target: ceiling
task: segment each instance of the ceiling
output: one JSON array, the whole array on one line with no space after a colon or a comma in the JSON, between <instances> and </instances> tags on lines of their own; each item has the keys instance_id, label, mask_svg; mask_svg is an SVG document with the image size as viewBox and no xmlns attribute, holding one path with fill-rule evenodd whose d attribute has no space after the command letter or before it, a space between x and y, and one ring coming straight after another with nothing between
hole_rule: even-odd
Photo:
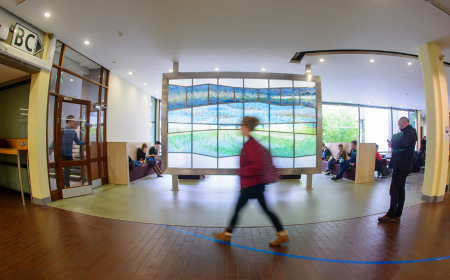
<instances>
[{"instance_id":1,"label":"ceiling","mask_svg":"<svg viewBox=\"0 0 450 280\"><path fill-rule=\"evenodd\" d=\"M160 98L162 74L171 69L173 60L179 62L181 72L212 71L217 67L222 71L247 71L256 72L265 67L267 72L288 73L305 73L305 63L312 63L312 73L322 77L323 100L327 100L379 105L425 109L422 77L419 63L416 59L410 67L407 59L387 56L347 55L332 55L324 57L325 62L319 63L319 57L305 57L300 65L288 63L296 52L333 49L362 49L379 50L418 54L418 47L431 41L440 45L446 61L450 61L450 16L423 0L340 0L287 0L283 1L261 0L236 0L220 1L198 0L155 0L151 1L131 0L126 1L88 0L67 1L49 0L26 1L17 6L10 0L0 0L0 5L46 32L54 33L60 40L154 96ZM438 0L439 4L450 11L450 0ZM52 13L50 18L43 17L45 12ZM126 34L123 38L119 38L118 32ZM450 69L446 67L448 81ZM83 44L86 40L90 41L89 45ZM371 64L368 59L376 59Z\"/></svg>"},{"instance_id":2,"label":"ceiling","mask_svg":"<svg viewBox=\"0 0 450 280\"><path fill-rule=\"evenodd\" d=\"M26 76L29 76L30 74L26 72L21 71L2 64L0 64L0 84L12 80Z\"/></svg>"}]
</instances>

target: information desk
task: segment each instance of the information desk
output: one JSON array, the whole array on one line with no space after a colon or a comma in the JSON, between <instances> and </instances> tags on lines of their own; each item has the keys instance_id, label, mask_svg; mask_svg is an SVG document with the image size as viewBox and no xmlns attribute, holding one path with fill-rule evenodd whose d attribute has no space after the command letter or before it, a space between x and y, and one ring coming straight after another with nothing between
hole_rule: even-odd
<instances>
[{"instance_id":1,"label":"information desk","mask_svg":"<svg viewBox=\"0 0 450 280\"><path fill-rule=\"evenodd\" d=\"M28 143L27 139L6 139L9 143L10 144L10 148L0 148L0 154L12 155L16 155L17 159L18 173L19 178L20 188L23 204L24 206L25 204L25 200L24 195L23 184L22 180L21 171L20 154L29 152L28 151ZM28 153L27 155L27 173L28 171ZM31 186L29 181L30 189L30 197L31 195ZM29 172L28 174L28 179L29 177ZM23 143L22 147L21 143Z\"/></svg>"}]
</instances>

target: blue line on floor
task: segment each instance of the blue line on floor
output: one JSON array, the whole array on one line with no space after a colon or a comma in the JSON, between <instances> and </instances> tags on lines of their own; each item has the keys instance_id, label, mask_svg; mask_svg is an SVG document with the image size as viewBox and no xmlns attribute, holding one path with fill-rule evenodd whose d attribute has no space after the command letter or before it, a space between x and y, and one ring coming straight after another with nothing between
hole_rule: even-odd
<instances>
[{"instance_id":1,"label":"blue line on floor","mask_svg":"<svg viewBox=\"0 0 450 280\"><path fill-rule=\"evenodd\" d=\"M252 251L274 255L307 260L316 261L337 263L360 264L400 264L417 263L435 261L450 259L450 256L441 257L437 258L424 259L414 260L392 261L357 261L347 260L329 259L301 256L281 253L270 251L258 249L226 242L207 237L179 229L166 225L162 225L162 226L193 236L214 242L231 246Z\"/></svg>"}]
</instances>

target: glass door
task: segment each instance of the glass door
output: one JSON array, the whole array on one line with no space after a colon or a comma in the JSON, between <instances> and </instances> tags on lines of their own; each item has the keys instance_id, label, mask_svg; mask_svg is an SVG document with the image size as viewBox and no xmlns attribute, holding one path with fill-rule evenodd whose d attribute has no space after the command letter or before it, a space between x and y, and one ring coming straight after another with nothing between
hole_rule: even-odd
<instances>
[{"instance_id":1,"label":"glass door","mask_svg":"<svg viewBox=\"0 0 450 280\"><path fill-rule=\"evenodd\" d=\"M58 113L56 137L57 141L57 148L59 152L56 159L56 167L58 175L57 186L60 198L64 198L92 193L92 182L90 160L90 148L91 144L90 139L90 101L75 99L70 97L58 96ZM67 191L74 188L85 188L82 189Z\"/></svg>"}]
</instances>

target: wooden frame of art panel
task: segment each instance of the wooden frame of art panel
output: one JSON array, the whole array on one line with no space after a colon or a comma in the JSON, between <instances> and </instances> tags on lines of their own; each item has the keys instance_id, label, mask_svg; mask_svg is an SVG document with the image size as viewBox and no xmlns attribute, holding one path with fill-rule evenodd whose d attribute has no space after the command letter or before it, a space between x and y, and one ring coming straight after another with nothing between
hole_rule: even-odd
<instances>
[{"instance_id":1,"label":"wooden frame of art panel","mask_svg":"<svg viewBox=\"0 0 450 280\"><path fill-rule=\"evenodd\" d=\"M162 137L162 143L164 147L169 147L169 133L190 133L183 130L192 127L192 143L197 139L206 139L217 144L216 148L204 152L202 147L191 147L191 155L195 154L196 149L209 155L213 151L217 153L217 162L226 155L219 147L226 132L220 132L222 128L227 131L238 130L239 126L235 124L232 108L222 104L238 104L243 101L243 115L247 115L245 110L247 103L256 102L269 106L269 116L271 106L293 106L292 122L284 124L282 115L279 122L262 123L255 133L269 139L272 132L276 136L286 130L293 129L288 134L294 141L292 158L294 163L300 151L294 151L296 146L295 139L299 139L299 135L309 135L315 137L316 167L295 168L295 163L292 168L278 168L281 175L305 174L309 175L321 173L322 112L321 80L319 76L298 75L294 74L231 72L195 72L193 73L167 73L163 74L161 119L162 123L161 131ZM168 174L185 175L234 175L239 173L237 168L220 168L219 164L212 168L193 168L192 164L190 168L181 168L169 167L169 149L163 149L162 156L162 171ZM294 86L294 81L311 82L315 85L306 88L300 87L263 89L245 88L245 79L278 80L290 80ZM169 86L177 86L169 81L172 80L192 80L191 85L182 85L186 90L186 106L176 108L172 105L169 109ZM191 110L191 122L183 125L174 125L172 121L169 125L169 110L174 114L178 114L172 110ZM201 106L217 106L217 115L214 122L204 121L197 112L207 113L207 108L195 109ZM219 79L242 79L244 86L231 90L232 87L219 85ZM194 79L217 79L217 85L194 85ZM314 116L309 113L302 115L296 114L296 108L315 107L316 115ZM217 141L210 139L210 132L217 136ZM206 102L196 100L201 95ZM310 88L315 88L315 96L311 93ZM275 93L280 94L280 98L274 97ZM299 95L299 101L297 101L295 93ZM294 92L292 99L290 92ZM233 91L235 95L231 99ZM218 132L213 133L211 129Z\"/></svg>"}]
</instances>

